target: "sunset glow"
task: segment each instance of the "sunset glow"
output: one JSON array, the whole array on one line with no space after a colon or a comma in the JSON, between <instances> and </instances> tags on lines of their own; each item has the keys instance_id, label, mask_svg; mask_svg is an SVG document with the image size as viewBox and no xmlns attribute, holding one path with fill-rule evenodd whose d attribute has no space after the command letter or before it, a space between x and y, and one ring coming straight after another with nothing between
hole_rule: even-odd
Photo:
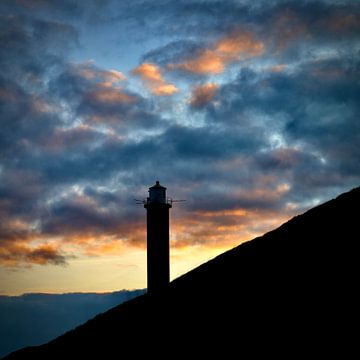
<instances>
[{"instance_id":1,"label":"sunset glow","mask_svg":"<svg viewBox=\"0 0 360 360\"><path fill-rule=\"evenodd\" d=\"M359 126L359 93L360 5L353 1L211 1L72 1L4 1L0 4L1 30L0 103L1 107L0 156L0 294L31 292L107 291L146 287L146 211L138 202L148 196L148 189L157 179L167 187L169 197L187 201L175 204L170 211L171 278L176 277L226 250L275 228L293 216L360 183Z\"/></svg>"}]
</instances>

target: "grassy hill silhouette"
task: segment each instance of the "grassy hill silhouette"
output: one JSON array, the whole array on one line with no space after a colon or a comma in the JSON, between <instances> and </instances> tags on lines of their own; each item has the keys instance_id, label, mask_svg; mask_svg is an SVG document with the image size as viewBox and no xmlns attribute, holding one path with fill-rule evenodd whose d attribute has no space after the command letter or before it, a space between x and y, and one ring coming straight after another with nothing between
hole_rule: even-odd
<instances>
[{"instance_id":1,"label":"grassy hill silhouette","mask_svg":"<svg viewBox=\"0 0 360 360\"><path fill-rule=\"evenodd\" d=\"M295 217L275 230L253 240L242 244L206 263L173 281L167 290L155 296L146 294L107 311L84 324L45 345L23 349L9 355L5 359L108 358L129 358L125 354L154 356L171 358L181 356L191 357L195 354L205 356L223 354L222 358L230 358L224 354L243 354L245 350L255 353L259 351L274 354L292 351L287 355L302 354L330 351L338 345L344 353L352 340L350 330L355 308L358 253L356 243L359 238L359 219L360 188L357 188ZM344 338L349 344L343 346Z\"/></svg>"}]
</instances>

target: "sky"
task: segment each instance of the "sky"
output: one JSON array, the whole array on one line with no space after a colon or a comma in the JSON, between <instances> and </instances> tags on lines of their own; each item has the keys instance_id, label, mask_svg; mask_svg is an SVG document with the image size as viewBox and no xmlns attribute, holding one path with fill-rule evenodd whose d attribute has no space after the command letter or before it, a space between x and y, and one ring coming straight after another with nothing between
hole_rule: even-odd
<instances>
[{"instance_id":1,"label":"sky","mask_svg":"<svg viewBox=\"0 0 360 360\"><path fill-rule=\"evenodd\" d=\"M0 6L0 294L15 295L30 292L110 291L146 287L146 212L133 200L146 198L148 189L157 180L167 187L169 197L187 200L171 208L171 277L174 278L222 252L276 227L293 216L358 185L360 180L360 2L333 0L326 1L170 0L135 0L129 1L101 0L1 0Z\"/></svg>"}]
</instances>

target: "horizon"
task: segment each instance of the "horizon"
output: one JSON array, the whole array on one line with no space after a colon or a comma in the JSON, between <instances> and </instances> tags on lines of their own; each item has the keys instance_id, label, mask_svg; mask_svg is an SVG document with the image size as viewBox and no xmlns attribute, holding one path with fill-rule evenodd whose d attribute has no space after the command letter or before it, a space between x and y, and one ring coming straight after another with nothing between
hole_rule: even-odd
<instances>
[{"instance_id":1,"label":"horizon","mask_svg":"<svg viewBox=\"0 0 360 360\"><path fill-rule=\"evenodd\" d=\"M2 294L0 294L0 297L20 297L30 295L86 295L90 294L101 295L106 295L115 293L120 292L126 292L139 291L146 290L146 288L142 288L144 289L119 289L114 291L100 292L88 292L84 291L76 292L54 293L48 292L31 292L14 295Z\"/></svg>"},{"instance_id":2,"label":"horizon","mask_svg":"<svg viewBox=\"0 0 360 360\"><path fill-rule=\"evenodd\" d=\"M146 211L133 200L146 198L149 188L159 179L170 198L187 200L170 210L170 276L172 280L229 249L274 229L295 216L360 184L359 120L360 4L345 0L284 1L215 0L145 1L126 2L90 0L86 3L73 0L14 1L5 0L0 3L0 53L0 113L0 295L9 296L31 293L105 293L146 287Z\"/></svg>"}]
</instances>

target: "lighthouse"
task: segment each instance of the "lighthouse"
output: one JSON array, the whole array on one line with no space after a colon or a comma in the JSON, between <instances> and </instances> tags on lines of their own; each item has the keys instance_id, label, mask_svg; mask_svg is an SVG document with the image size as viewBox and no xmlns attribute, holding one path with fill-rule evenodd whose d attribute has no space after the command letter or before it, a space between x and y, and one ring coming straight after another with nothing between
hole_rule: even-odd
<instances>
[{"instance_id":1,"label":"lighthouse","mask_svg":"<svg viewBox=\"0 0 360 360\"><path fill-rule=\"evenodd\" d=\"M144 203L144 207L147 211L147 291L152 294L160 292L167 287L170 277L169 252L169 210L172 206L172 202L167 199L166 194L166 187L161 186L158 180L155 185L149 188L149 195Z\"/></svg>"}]
</instances>

